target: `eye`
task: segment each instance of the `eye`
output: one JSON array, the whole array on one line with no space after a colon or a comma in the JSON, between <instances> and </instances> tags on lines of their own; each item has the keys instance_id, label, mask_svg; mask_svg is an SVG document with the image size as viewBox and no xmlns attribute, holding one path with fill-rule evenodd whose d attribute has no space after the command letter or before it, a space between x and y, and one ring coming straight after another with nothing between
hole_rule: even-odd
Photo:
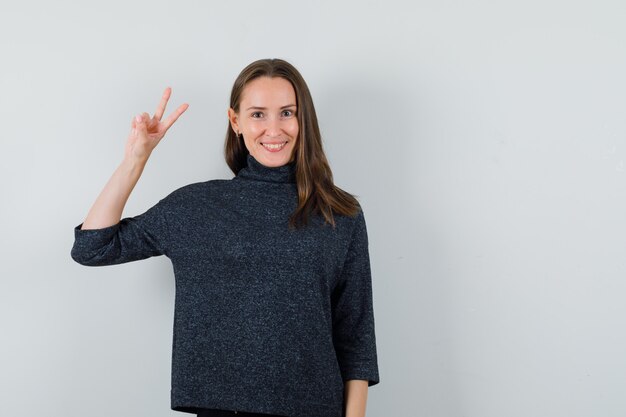
<instances>
[{"instance_id":1,"label":"eye","mask_svg":"<svg viewBox=\"0 0 626 417\"><path fill-rule=\"evenodd\" d=\"M252 118L261 118L262 116L262 112L260 112L256 111L258 112L253 112L251 115Z\"/></svg>"},{"instance_id":2,"label":"eye","mask_svg":"<svg viewBox=\"0 0 626 417\"><path fill-rule=\"evenodd\" d=\"M285 117L289 117L293 115L295 113L291 110L285 110L282 112L282 116Z\"/></svg>"}]
</instances>

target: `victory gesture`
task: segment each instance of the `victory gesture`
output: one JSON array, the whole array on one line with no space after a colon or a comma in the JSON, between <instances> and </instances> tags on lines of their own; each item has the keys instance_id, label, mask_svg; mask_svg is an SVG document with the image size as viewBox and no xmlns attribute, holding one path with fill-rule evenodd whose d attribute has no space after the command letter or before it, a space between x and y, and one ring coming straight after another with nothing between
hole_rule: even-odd
<instances>
[{"instance_id":1,"label":"victory gesture","mask_svg":"<svg viewBox=\"0 0 626 417\"><path fill-rule=\"evenodd\" d=\"M171 87L166 87L156 111L152 117L147 113L143 113L134 117L131 124L132 129L127 142L125 150L125 157L146 162L151 153L163 137L167 131L173 124L187 109L190 106L186 103L181 105L163 121L161 120L165 111L166 106L171 94Z\"/></svg>"},{"instance_id":2,"label":"victory gesture","mask_svg":"<svg viewBox=\"0 0 626 417\"><path fill-rule=\"evenodd\" d=\"M164 92L156 111L152 119L146 112L135 117L132 122L132 129L126 144L124 158L94 203L80 229L96 229L110 226L119 222L125 205L133 189L140 177L144 167L152 151L164 136L167 131L184 111L188 108L188 104L183 104L164 120L162 120L166 105L171 95L171 88L167 87Z\"/></svg>"}]
</instances>

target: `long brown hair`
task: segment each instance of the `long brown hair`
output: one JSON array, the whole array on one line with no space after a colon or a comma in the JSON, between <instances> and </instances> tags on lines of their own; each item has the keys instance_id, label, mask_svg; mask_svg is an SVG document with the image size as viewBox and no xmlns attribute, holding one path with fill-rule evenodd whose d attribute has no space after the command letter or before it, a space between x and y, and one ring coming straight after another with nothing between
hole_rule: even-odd
<instances>
[{"instance_id":1,"label":"long brown hair","mask_svg":"<svg viewBox=\"0 0 626 417\"><path fill-rule=\"evenodd\" d=\"M230 95L230 107L238 114L241 95L248 82L260 77L281 77L290 82L295 90L299 131L294 150L294 155L298 196L298 206L289 219L289 227L293 228L308 224L309 216L313 214L321 214L327 223L335 227L334 214L355 216L360 207L356 197L334 185L332 172L323 149L321 135L313 102L309 89L303 78L296 68L286 61L279 59L261 59L250 64L244 68L235 81ZM235 175L247 165L247 157L249 153L242 138L238 137L229 123L226 136L224 149L226 162Z\"/></svg>"}]
</instances>

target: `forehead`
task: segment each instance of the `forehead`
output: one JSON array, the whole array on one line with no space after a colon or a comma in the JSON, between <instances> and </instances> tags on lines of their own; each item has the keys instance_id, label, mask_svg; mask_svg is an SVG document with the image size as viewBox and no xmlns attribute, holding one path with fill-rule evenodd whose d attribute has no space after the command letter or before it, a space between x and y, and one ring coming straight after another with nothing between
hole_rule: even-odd
<instances>
[{"instance_id":1,"label":"forehead","mask_svg":"<svg viewBox=\"0 0 626 417\"><path fill-rule=\"evenodd\" d=\"M296 104L296 96L293 87L289 81L283 78L277 77L270 78L265 76L254 79L247 84L242 93L241 102L245 106L270 107L275 106L279 107L291 104Z\"/></svg>"}]
</instances>

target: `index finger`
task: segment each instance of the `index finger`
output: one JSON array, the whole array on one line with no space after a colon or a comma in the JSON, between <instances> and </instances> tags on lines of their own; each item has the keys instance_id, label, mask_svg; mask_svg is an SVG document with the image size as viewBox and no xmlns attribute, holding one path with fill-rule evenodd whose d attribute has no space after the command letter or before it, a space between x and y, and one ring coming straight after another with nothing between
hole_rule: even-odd
<instances>
[{"instance_id":1,"label":"index finger","mask_svg":"<svg viewBox=\"0 0 626 417\"><path fill-rule=\"evenodd\" d=\"M189 106L189 105L185 103L180 106L171 114L167 118L163 123L164 125L164 130L168 130L177 119L186 111Z\"/></svg>"},{"instance_id":2,"label":"index finger","mask_svg":"<svg viewBox=\"0 0 626 417\"><path fill-rule=\"evenodd\" d=\"M155 118L160 121L163 115L168 101L171 95L171 88L167 86L163 94L160 102L154 115L154 119Z\"/></svg>"}]
</instances>

